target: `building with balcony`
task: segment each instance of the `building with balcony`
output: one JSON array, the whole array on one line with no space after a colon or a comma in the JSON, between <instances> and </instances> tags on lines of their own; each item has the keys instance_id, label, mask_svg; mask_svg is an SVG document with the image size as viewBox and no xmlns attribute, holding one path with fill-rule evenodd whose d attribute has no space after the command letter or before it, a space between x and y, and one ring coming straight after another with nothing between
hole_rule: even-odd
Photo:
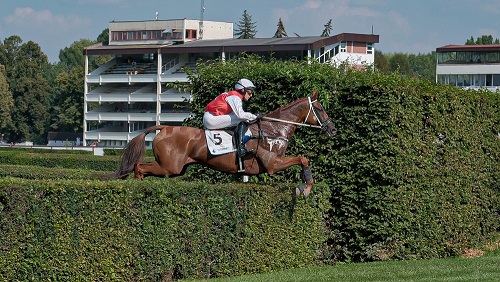
<instances>
[{"instance_id":1,"label":"building with balcony","mask_svg":"<svg viewBox=\"0 0 500 282\"><path fill-rule=\"evenodd\" d=\"M447 45L436 49L437 56L436 77L436 83L447 84L459 87L474 89L484 88L493 91L500 89L500 44L492 44L490 45Z\"/></svg>"},{"instance_id":2,"label":"building with balcony","mask_svg":"<svg viewBox=\"0 0 500 282\"><path fill-rule=\"evenodd\" d=\"M149 126L162 124L179 125L190 115L189 104L192 96L189 92L166 87L168 82L189 82L184 68L195 68L196 62L217 59L228 59L235 58L244 52L280 59L304 59L313 58L322 63L338 64L345 62L354 67L363 67L374 64L374 45L379 42L379 35L343 33L329 37L300 37L241 39L233 39L233 23L204 21L181 19L183 20L164 20L124 22L109 22L109 44L99 44L85 48L84 120L83 145L98 142L98 146L121 147ZM109 55L110 61L92 70L88 67L91 56ZM150 146L156 134L148 134L146 138L146 145Z\"/></svg>"}]
</instances>

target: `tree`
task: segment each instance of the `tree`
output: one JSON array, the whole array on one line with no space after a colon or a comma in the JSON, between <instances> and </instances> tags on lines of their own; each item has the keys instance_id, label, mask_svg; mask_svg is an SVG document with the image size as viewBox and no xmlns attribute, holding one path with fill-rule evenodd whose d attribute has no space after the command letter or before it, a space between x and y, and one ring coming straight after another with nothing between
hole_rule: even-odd
<instances>
[{"instance_id":1,"label":"tree","mask_svg":"<svg viewBox=\"0 0 500 282\"><path fill-rule=\"evenodd\" d=\"M11 112L13 108L14 104L12 94L9 89L9 86L7 80L6 74L6 70L4 65L0 64L0 102L1 100L0 107L0 132L3 134L7 127L11 122Z\"/></svg>"},{"instance_id":2,"label":"tree","mask_svg":"<svg viewBox=\"0 0 500 282\"><path fill-rule=\"evenodd\" d=\"M74 132L82 131L83 109L83 98L84 70L83 66L73 68L70 72L62 72L56 77L57 90L51 101L51 121L50 128L55 131Z\"/></svg>"},{"instance_id":3,"label":"tree","mask_svg":"<svg viewBox=\"0 0 500 282\"><path fill-rule=\"evenodd\" d=\"M273 38L277 38L288 37L288 36L283 23L280 17L278 24L278 27L276 32Z\"/></svg>"},{"instance_id":4,"label":"tree","mask_svg":"<svg viewBox=\"0 0 500 282\"><path fill-rule=\"evenodd\" d=\"M97 38L97 42L100 42L104 44L102 45L108 45L109 43L109 28L105 28Z\"/></svg>"},{"instance_id":5,"label":"tree","mask_svg":"<svg viewBox=\"0 0 500 282\"><path fill-rule=\"evenodd\" d=\"M494 40L492 35L482 35L481 37L477 37L477 38L475 41L472 35L470 39L466 40L465 44L468 45L481 45L496 44L500 44L500 40L497 38L495 39Z\"/></svg>"},{"instance_id":6,"label":"tree","mask_svg":"<svg viewBox=\"0 0 500 282\"><path fill-rule=\"evenodd\" d=\"M323 37L329 37L330 35L331 30L332 32L332 19L331 19L323 26L325 27L321 35Z\"/></svg>"},{"instance_id":7,"label":"tree","mask_svg":"<svg viewBox=\"0 0 500 282\"><path fill-rule=\"evenodd\" d=\"M382 73L386 73L385 74L389 73L388 59L387 58L381 51L377 50L375 50L374 57L374 67Z\"/></svg>"},{"instance_id":8,"label":"tree","mask_svg":"<svg viewBox=\"0 0 500 282\"><path fill-rule=\"evenodd\" d=\"M412 74L410 67L410 64L408 59L408 55L403 53L395 53L389 57L389 69L391 72L395 72L399 73L403 75L407 75L408 76Z\"/></svg>"},{"instance_id":9,"label":"tree","mask_svg":"<svg viewBox=\"0 0 500 282\"><path fill-rule=\"evenodd\" d=\"M422 79L426 79L431 81L435 81L436 77L436 55L435 51L430 53L424 54L419 53L418 55L412 54L407 55L408 57L408 62L409 62L412 75L415 78Z\"/></svg>"},{"instance_id":10,"label":"tree","mask_svg":"<svg viewBox=\"0 0 500 282\"><path fill-rule=\"evenodd\" d=\"M22 43L22 39L17 36L12 36L4 40L2 47L3 55L0 60L6 60L6 62L0 62L6 66L6 74L12 96L14 101L14 105L12 109L12 120L7 131L9 135L8 139L15 142L27 140L33 141L39 144L46 141L46 132L48 121L48 99L50 91L50 87L45 76L44 71L48 65L48 58L41 50L40 46L31 40L26 43Z\"/></svg>"},{"instance_id":11,"label":"tree","mask_svg":"<svg viewBox=\"0 0 500 282\"><path fill-rule=\"evenodd\" d=\"M86 47L90 46L96 43L95 41L91 41L87 39L81 39L81 40L73 42L70 47L66 47L60 50L59 53L60 64L66 72L76 67L81 67L84 65L85 59L83 51Z\"/></svg>"},{"instance_id":12,"label":"tree","mask_svg":"<svg viewBox=\"0 0 500 282\"><path fill-rule=\"evenodd\" d=\"M255 38L255 36L257 32L256 27L256 23L252 21L252 17L247 12L247 10L244 10L242 17L238 23L237 26L238 28L233 35L239 39L244 39Z\"/></svg>"}]
</instances>

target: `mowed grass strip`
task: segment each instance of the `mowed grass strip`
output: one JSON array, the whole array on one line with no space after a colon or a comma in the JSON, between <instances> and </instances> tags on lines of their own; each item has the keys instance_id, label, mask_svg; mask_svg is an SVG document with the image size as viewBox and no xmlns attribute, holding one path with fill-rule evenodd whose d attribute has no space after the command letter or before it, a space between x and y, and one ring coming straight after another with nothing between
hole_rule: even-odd
<instances>
[{"instance_id":1,"label":"mowed grass strip","mask_svg":"<svg viewBox=\"0 0 500 282\"><path fill-rule=\"evenodd\" d=\"M357 282L368 281L372 282L377 281L479 281L500 281L500 252L498 249L481 257L471 258L454 258L423 260L377 262L345 264L339 264L334 266L314 267L294 269L286 271L235 277L200 280L180 280L185 282L189 281L232 282L258 282L256 281L297 282L305 281L309 282L330 281L339 282L350 281Z\"/></svg>"}]
</instances>

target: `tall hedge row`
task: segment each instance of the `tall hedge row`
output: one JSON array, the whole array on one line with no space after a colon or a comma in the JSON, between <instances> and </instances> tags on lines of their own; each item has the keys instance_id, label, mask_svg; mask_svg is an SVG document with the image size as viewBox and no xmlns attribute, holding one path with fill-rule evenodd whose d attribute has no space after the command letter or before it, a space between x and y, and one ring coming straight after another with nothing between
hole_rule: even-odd
<instances>
[{"instance_id":1,"label":"tall hedge row","mask_svg":"<svg viewBox=\"0 0 500 282\"><path fill-rule=\"evenodd\" d=\"M318 263L326 233L321 215L328 210L329 191L327 186L319 185L315 195L307 200L292 198L295 186L285 185L268 186L256 185L209 185L198 182L189 183L158 179L141 181L45 180L29 180L8 177L0 179L0 264L0 281L163 281L191 277L206 278L278 270L309 265Z\"/></svg>"},{"instance_id":2,"label":"tall hedge row","mask_svg":"<svg viewBox=\"0 0 500 282\"><path fill-rule=\"evenodd\" d=\"M424 80L418 81L395 74L383 75L370 69L360 71L344 66L337 68L312 62L274 61L264 62L255 56L236 60L198 66L196 73L192 73L193 111L198 115L189 123L199 127L206 103L221 92L231 89L238 79L244 77L252 80L257 88L248 106L248 111L267 113L298 98L309 95L314 89L319 91L321 101L339 131L333 139L327 139L314 129L299 128L291 141L287 154L308 156L315 180L327 183L333 190L327 221L331 233L328 240L330 257L333 261L341 260L354 261L440 257L454 255L465 249L490 239L499 228L500 130L500 93L459 89L454 87L439 85ZM257 183L299 182L300 168L293 168L272 176L264 175L250 179ZM197 178L220 181L232 178L205 168L195 167L193 175Z\"/></svg>"}]
</instances>

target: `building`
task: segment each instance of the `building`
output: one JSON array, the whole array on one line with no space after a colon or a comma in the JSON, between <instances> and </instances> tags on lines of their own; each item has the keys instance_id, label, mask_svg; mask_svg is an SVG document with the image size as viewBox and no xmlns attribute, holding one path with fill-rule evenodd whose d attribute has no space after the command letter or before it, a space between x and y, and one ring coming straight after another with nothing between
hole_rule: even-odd
<instances>
[{"instance_id":1,"label":"building","mask_svg":"<svg viewBox=\"0 0 500 282\"><path fill-rule=\"evenodd\" d=\"M82 140L83 134L80 132L48 132L48 142L47 146L63 146L67 147L76 146L81 146L82 144Z\"/></svg>"},{"instance_id":2,"label":"building","mask_svg":"<svg viewBox=\"0 0 500 282\"><path fill-rule=\"evenodd\" d=\"M447 84L465 88L475 89L484 88L494 91L500 89L500 44L493 44L489 45L447 45L436 49L437 56L436 77L436 83Z\"/></svg>"},{"instance_id":3,"label":"building","mask_svg":"<svg viewBox=\"0 0 500 282\"><path fill-rule=\"evenodd\" d=\"M174 82L189 82L183 68L195 68L195 62L217 58L228 59L234 58L243 52L283 59L302 59L313 58L322 63L336 64L345 62L356 67L363 67L374 63L374 44L379 42L379 35L344 33L329 37L310 37L243 39L233 39L233 23L203 21L182 19L165 21L161 20L147 21L110 22L109 27L110 36L109 44L99 44L85 48L84 121L83 144L88 145L97 141L99 146L121 147L146 128L155 125L164 124L179 125L190 115L189 104L191 97L189 92L168 88L165 83ZM100 55L108 55L112 58L106 63L92 70L88 69L90 57ZM146 138L146 145L150 146L155 134L149 134Z\"/></svg>"}]
</instances>

